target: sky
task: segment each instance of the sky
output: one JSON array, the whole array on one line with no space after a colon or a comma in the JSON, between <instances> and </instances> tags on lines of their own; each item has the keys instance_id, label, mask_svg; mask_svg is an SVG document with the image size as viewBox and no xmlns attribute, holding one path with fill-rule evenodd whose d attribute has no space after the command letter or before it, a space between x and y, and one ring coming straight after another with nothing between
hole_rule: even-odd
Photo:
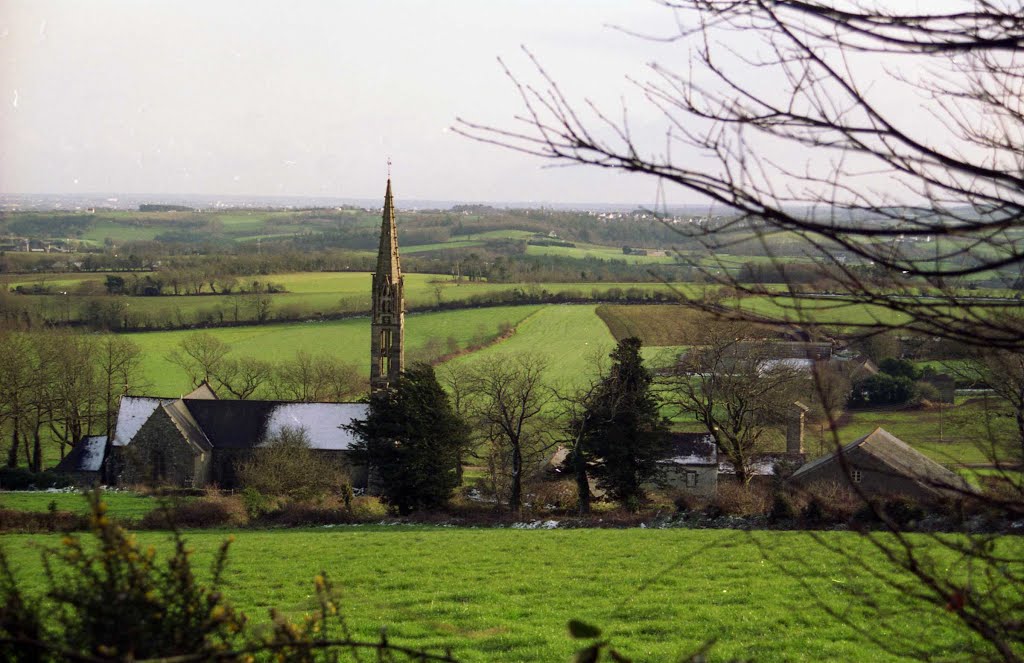
<instances>
[{"instance_id":1,"label":"sky","mask_svg":"<svg viewBox=\"0 0 1024 663\"><path fill-rule=\"evenodd\" d=\"M588 202L657 204L659 187L653 179L580 167L556 167L538 158L473 141L450 131L457 118L511 128L523 106L497 59L527 77L534 72L521 47L528 48L571 97L590 99L613 111L629 104L631 124L640 137L662 131L655 111L636 102L628 77L643 77L647 61L677 57L669 46L630 36L615 26L647 34L663 34L671 15L655 3L629 0L507 0L500 2L386 0L264 1L4 0L0 5L0 193L121 193L381 197L390 161L398 199L559 203ZM701 203L689 193L668 192L666 203Z\"/></svg>"}]
</instances>

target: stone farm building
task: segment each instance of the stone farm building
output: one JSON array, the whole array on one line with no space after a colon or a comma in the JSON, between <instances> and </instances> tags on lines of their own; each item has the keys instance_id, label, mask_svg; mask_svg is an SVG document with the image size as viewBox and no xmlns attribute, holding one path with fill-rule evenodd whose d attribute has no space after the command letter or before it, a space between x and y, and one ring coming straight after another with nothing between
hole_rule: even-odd
<instances>
[{"instance_id":1,"label":"stone farm building","mask_svg":"<svg viewBox=\"0 0 1024 663\"><path fill-rule=\"evenodd\" d=\"M214 484L226 489L236 486L236 464L285 428L304 429L312 449L341 463L348 463L348 453L356 439L346 427L355 420L365 418L369 407L362 403L308 403L279 401L219 400L208 386L204 385L187 395L176 398L126 396L122 398L112 439L89 443L79 452L73 452L65 461L80 481L101 481L123 485L144 483L184 487L202 487ZM370 384L373 391L389 388L404 368L404 281L400 266L393 196L389 177L385 194L377 266L372 278ZM364 478L355 473L352 479L358 484Z\"/></svg>"},{"instance_id":2,"label":"stone farm building","mask_svg":"<svg viewBox=\"0 0 1024 663\"><path fill-rule=\"evenodd\" d=\"M919 452L881 427L844 446L837 451L808 462L793 473L789 480L810 490L835 487L848 488L855 486L863 493L870 496L901 495L920 501L930 501L944 497L955 498L969 494L974 491L962 477Z\"/></svg>"}]
</instances>

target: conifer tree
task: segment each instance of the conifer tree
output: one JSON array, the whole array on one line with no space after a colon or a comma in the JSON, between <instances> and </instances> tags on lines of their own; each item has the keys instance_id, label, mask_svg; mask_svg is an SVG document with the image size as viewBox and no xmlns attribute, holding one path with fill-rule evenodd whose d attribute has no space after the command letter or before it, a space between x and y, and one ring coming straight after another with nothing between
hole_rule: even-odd
<instances>
[{"instance_id":1,"label":"conifer tree","mask_svg":"<svg viewBox=\"0 0 1024 663\"><path fill-rule=\"evenodd\" d=\"M599 487L607 491L610 496L625 504L637 504L644 496L643 484L657 478L659 471L658 461L665 457L669 446L667 421L659 415L659 402L651 390L653 378L640 357L641 340L636 337L622 339L610 356L612 362L608 374L604 377L587 410L588 427L583 436L582 451L593 459L590 472L596 479Z\"/></svg>"},{"instance_id":2,"label":"conifer tree","mask_svg":"<svg viewBox=\"0 0 1024 663\"><path fill-rule=\"evenodd\" d=\"M354 447L357 459L366 463L374 475L379 478L382 497L403 515L417 509L435 508L444 504L459 483L458 465L461 451L467 444L468 428L454 411L431 366L417 362L403 373L395 387L372 394L367 419L354 421L350 428L360 439Z\"/></svg>"}]
</instances>

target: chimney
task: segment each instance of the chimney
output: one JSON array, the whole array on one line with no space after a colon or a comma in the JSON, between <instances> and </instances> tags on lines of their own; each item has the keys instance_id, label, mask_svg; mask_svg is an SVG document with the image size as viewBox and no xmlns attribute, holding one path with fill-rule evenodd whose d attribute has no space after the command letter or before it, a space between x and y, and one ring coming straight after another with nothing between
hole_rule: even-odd
<instances>
[{"instance_id":1,"label":"chimney","mask_svg":"<svg viewBox=\"0 0 1024 663\"><path fill-rule=\"evenodd\" d=\"M803 455L805 451L804 448L804 422L805 414L809 411L808 407L799 401L795 401L790 407L787 417L786 440L786 452L790 455Z\"/></svg>"}]
</instances>

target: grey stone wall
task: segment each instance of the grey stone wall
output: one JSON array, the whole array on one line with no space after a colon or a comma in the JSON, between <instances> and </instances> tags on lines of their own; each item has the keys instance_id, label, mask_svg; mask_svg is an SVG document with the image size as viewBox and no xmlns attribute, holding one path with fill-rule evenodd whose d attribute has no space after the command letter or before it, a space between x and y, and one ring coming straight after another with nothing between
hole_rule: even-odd
<instances>
[{"instance_id":1,"label":"grey stone wall","mask_svg":"<svg viewBox=\"0 0 1024 663\"><path fill-rule=\"evenodd\" d=\"M142 484L184 487L201 487L207 483L211 459L210 454L201 452L188 443L166 413L159 407L142 427L129 445L123 447L119 455L121 468L118 483L122 485Z\"/></svg>"},{"instance_id":2,"label":"grey stone wall","mask_svg":"<svg viewBox=\"0 0 1024 663\"><path fill-rule=\"evenodd\" d=\"M923 501L935 499L937 495L917 482L895 472L889 467L879 462L871 456L856 449L846 456L848 471L837 461L827 463L807 474L800 477L799 483L811 490L838 487L851 490L855 482L859 489L869 496L889 496L900 495Z\"/></svg>"},{"instance_id":3,"label":"grey stone wall","mask_svg":"<svg viewBox=\"0 0 1024 663\"><path fill-rule=\"evenodd\" d=\"M704 466L695 465L689 466L673 464L663 474L663 486L701 497L712 497L717 493L718 473L718 465Z\"/></svg>"}]
</instances>

